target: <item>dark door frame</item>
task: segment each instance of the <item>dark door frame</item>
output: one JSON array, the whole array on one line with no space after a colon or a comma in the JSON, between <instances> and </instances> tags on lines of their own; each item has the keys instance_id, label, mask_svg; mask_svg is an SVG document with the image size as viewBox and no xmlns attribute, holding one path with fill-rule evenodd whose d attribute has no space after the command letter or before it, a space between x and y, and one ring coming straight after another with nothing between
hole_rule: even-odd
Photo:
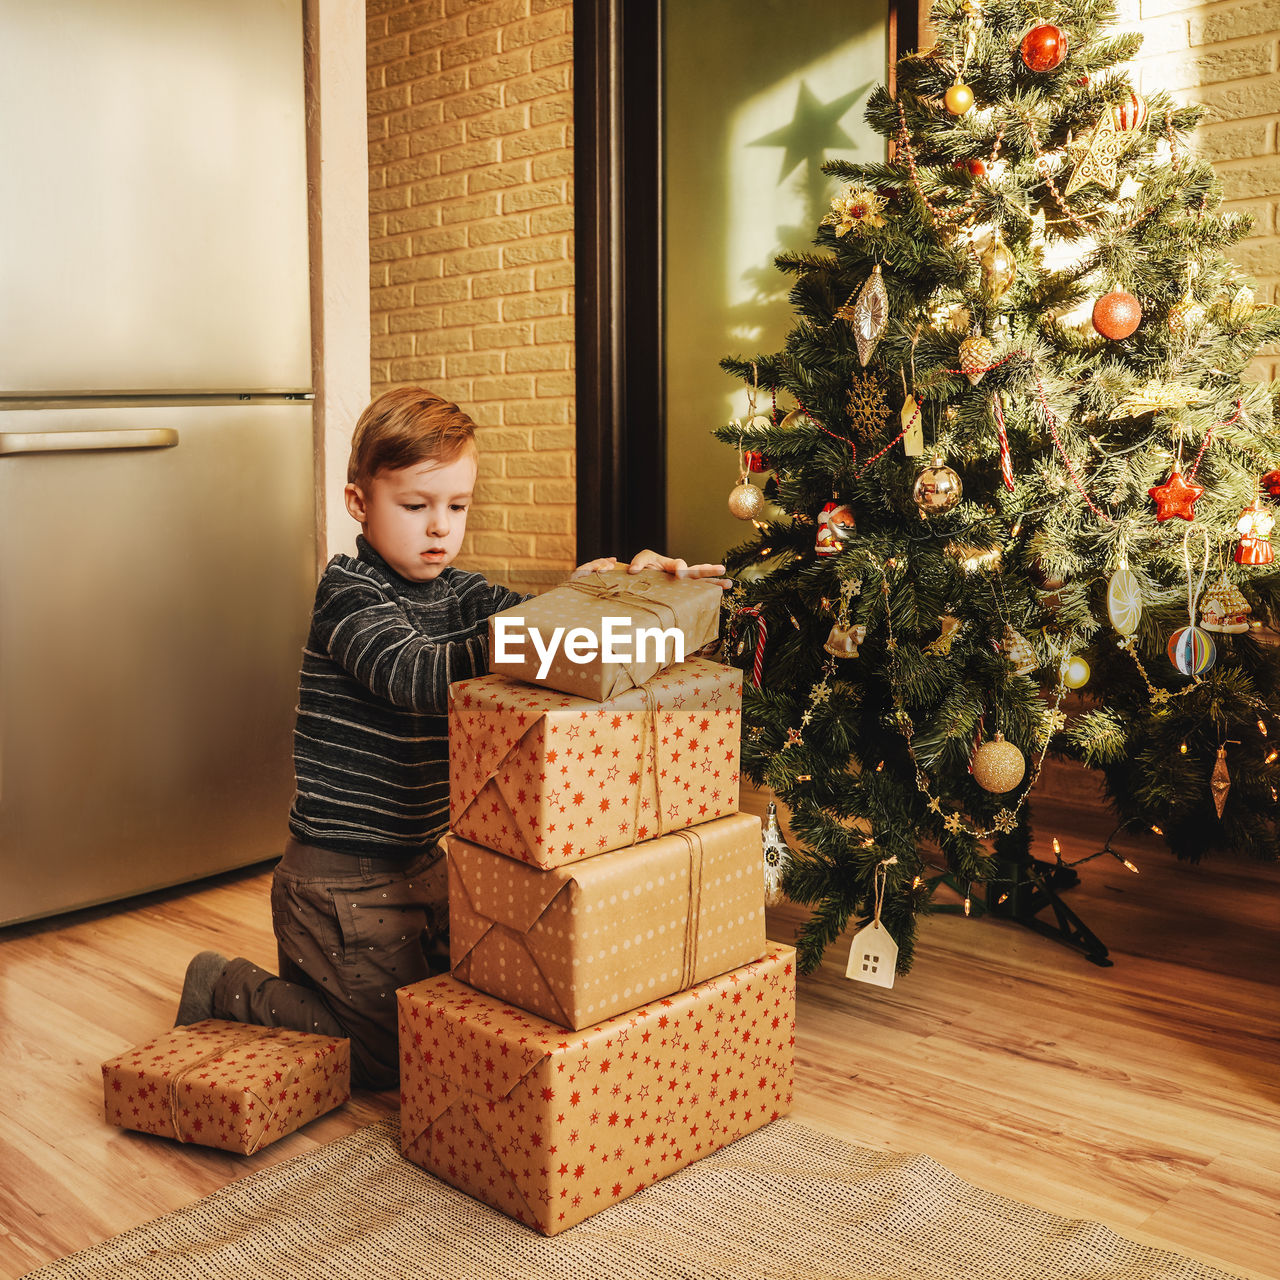
<instances>
[{"instance_id":1,"label":"dark door frame","mask_svg":"<svg viewBox=\"0 0 1280 1280\"><path fill-rule=\"evenodd\" d=\"M627 556L646 546L666 552L666 455L663 302L662 12L664 0L574 0L575 154L577 553L580 562L604 554ZM888 75L891 92L898 52L916 48L918 37L917 0L887 0Z\"/></svg>"}]
</instances>

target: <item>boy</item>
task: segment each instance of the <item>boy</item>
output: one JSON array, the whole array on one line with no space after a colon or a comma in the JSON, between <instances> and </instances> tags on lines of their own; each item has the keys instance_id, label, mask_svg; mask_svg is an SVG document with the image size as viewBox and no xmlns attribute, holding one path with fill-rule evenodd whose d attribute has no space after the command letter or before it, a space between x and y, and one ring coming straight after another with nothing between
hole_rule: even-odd
<instances>
[{"instance_id":1,"label":"boy","mask_svg":"<svg viewBox=\"0 0 1280 1280\"><path fill-rule=\"evenodd\" d=\"M384 393L365 410L354 429L345 496L347 510L361 526L357 557L335 555L320 579L302 665L294 750L297 786L289 817L290 838L273 877L271 901L281 974L270 974L247 960L202 951L187 968L176 1025L213 1017L350 1038L354 1082L368 1088L392 1088L398 1079L395 989L448 968L447 873L436 842L448 825L447 692L450 682L486 673L488 616L529 598L450 566L460 550L477 475L474 423L455 405L413 386ZM657 568L699 578L724 574L723 565L693 566L644 550L631 561L630 569ZM581 565L574 574L616 567L614 556Z\"/></svg>"}]
</instances>

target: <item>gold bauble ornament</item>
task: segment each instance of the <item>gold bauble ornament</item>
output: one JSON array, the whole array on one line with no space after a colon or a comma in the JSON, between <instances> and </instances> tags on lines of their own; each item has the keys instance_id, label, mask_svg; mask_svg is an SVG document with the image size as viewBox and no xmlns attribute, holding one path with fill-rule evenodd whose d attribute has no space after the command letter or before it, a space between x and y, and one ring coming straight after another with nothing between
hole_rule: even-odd
<instances>
[{"instance_id":1,"label":"gold bauble ornament","mask_svg":"<svg viewBox=\"0 0 1280 1280\"><path fill-rule=\"evenodd\" d=\"M1091 675L1090 667L1086 660L1080 655L1073 655L1062 664L1062 682L1067 688L1074 689L1082 688L1088 681Z\"/></svg>"},{"instance_id":2,"label":"gold bauble ornament","mask_svg":"<svg viewBox=\"0 0 1280 1280\"><path fill-rule=\"evenodd\" d=\"M728 506L732 515L741 520L753 519L762 509L764 499L762 491L747 481L744 477L740 483L732 489L728 499Z\"/></svg>"},{"instance_id":3,"label":"gold bauble ornament","mask_svg":"<svg viewBox=\"0 0 1280 1280\"><path fill-rule=\"evenodd\" d=\"M1009 289L1016 275L1016 260L1012 252L1004 242L998 228L989 246L979 259L982 267L985 287L995 298L999 298Z\"/></svg>"},{"instance_id":4,"label":"gold bauble ornament","mask_svg":"<svg viewBox=\"0 0 1280 1280\"><path fill-rule=\"evenodd\" d=\"M959 475L945 463L941 455L935 455L930 465L923 469L913 486L912 497L924 518L943 513L955 507L961 500L963 488Z\"/></svg>"},{"instance_id":5,"label":"gold bauble ornament","mask_svg":"<svg viewBox=\"0 0 1280 1280\"><path fill-rule=\"evenodd\" d=\"M972 762L972 771L975 781L988 792L1005 793L1017 786L1025 776L1026 768L1024 754L1015 746L1004 739L998 731L993 738L979 747L974 754Z\"/></svg>"},{"instance_id":6,"label":"gold bauble ornament","mask_svg":"<svg viewBox=\"0 0 1280 1280\"><path fill-rule=\"evenodd\" d=\"M981 380L985 373L995 362L996 350L990 340L980 334L964 339L959 348L960 368L972 386L976 386Z\"/></svg>"},{"instance_id":7,"label":"gold bauble ornament","mask_svg":"<svg viewBox=\"0 0 1280 1280\"><path fill-rule=\"evenodd\" d=\"M971 109L974 103L974 95L971 88L958 80L947 89L944 95L944 104L948 112L956 116L962 116Z\"/></svg>"}]
</instances>

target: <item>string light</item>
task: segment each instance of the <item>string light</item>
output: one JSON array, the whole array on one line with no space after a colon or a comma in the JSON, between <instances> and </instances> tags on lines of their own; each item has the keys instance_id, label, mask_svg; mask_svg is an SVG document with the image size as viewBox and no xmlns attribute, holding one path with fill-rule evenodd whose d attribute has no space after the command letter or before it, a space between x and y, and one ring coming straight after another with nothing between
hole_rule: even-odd
<instances>
[{"instance_id":1,"label":"string light","mask_svg":"<svg viewBox=\"0 0 1280 1280\"><path fill-rule=\"evenodd\" d=\"M877 765L875 771L878 773L882 772L884 768L885 763L882 759Z\"/></svg>"},{"instance_id":2,"label":"string light","mask_svg":"<svg viewBox=\"0 0 1280 1280\"><path fill-rule=\"evenodd\" d=\"M1151 831L1158 835L1164 835L1162 828L1156 825L1151 825Z\"/></svg>"},{"instance_id":3,"label":"string light","mask_svg":"<svg viewBox=\"0 0 1280 1280\"><path fill-rule=\"evenodd\" d=\"M1188 751L1188 747L1187 742L1183 741L1180 746L1180 754L1186 755Z\"/></svg>"},{"instance_id":4,"label":"string light","mask_svg":"<svg viewBox=\"0 0 1280 1280\"><path fill-rule=\"evenodd\" d=\"M1001 894L997 900L997 905L1001 905L1007 901L1010 895L1006 892Z\"/></svg>"},{"instance_id":5,"label":"string light","mask_svg":"<svg viewBox=\"0 0 1280 1280\"><path fill-rule=\"evenodd\" d=\"M1270 764L1274 762L1280 754L1280 749L1275 749L1273 748L1267 755L1264 760L1264 764Z\"/></svg>"},{"instance_id":6,"label":"string light","mask_svg":"<svg viewBox=\"0 0 1280 1280\"><path fill-rule=\"evenodd\" d=\"M1267 727L1263 719L1259 718L1257 721L1257 726L1262 736L1266 737L1268 733Z\"/></svg>"},{"instance_id":7,"label":"string light","mask_svg":"<svg viewBox=\"0 0 1280 1280\"><path fill-rule=\"evenodd\" d=\"M971 910L971 898L967 893L964 902L964 913L966 917L970 916Z\"/></svg>"},{"instance_id":8,"label":"string light","mask_svg":"<svg viewBox=\"0 0 1280 1280\"><path fill-rule=\"evenodd\" d=\"M911 888L914 890L919 889L923 882L922 878L919 874L914 877Z\"/></svg>"}]
</instances>

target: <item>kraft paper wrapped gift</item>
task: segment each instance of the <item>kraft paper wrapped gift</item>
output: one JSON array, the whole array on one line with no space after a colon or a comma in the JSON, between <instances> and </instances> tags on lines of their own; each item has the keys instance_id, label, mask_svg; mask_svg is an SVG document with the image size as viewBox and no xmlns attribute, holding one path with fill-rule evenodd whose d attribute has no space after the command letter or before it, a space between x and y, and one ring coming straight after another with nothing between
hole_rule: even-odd
<instances>
[{"instance_id":1,"label":"kraft paper wrapped gift","mask_svg":"<svg viewBox=\"0 0 1280 1280\"><path fill-rule=\"evenodd\" d=\"M106 1119L109 1124L248 1155L344 1103L350 1096L349 1040L212 1019L175 1029L102 1064Z\"/></svg>"},{"instance_id":2,"label":"kraft paper wrapped gift","mask_svg":"<svg viewBox=\"0 0 1280 1280\"><path fill-rule=\"evenodd\" d=\"M757 959L765 949L761 827L758 816L737 814L556 869L536 869L449 834L442 839L448 857L451 966L454 978L565 1027L578 1029Z\"/></svg>"},{"instance_id":3,"label":"kraft paper wrapped gift","mask_svg":"<svg viewBox=\"0 0 1280 1280\"><path fill-rule=\"evenodd\" d=\"M794 1074L795 949L770 942L764 959L576 1033L565 1030L442 975L401 989L398 993L401 1059L401 1150L408 1160L546 1235L556 1234L776 1118L791 1108Z\"/></svg>"},{"instance_id":4,"label":"kraft paper wrapped gift","mask_svg":"<svg viewBox=\"0 0 1280 1280\"><path fill-rule=\"evenodd\" d=\"M535 866L552 868L738 811L741 671L697 658L664 671L643 686L600 703L493 674L450 685L449 728L450 826L462 838Z\"/></svg>"},{"instance_id":5,"label":"kraft paper wrapped gift","mask_svg":"<svg viewBox=\"0 0 1280 1280\"><path fill-rule=\"evenodd\" d=\"M693 656L696 651L717 639L723 589L707 580L680 578L662 571L648 570L633 574L624 569L587 574L489 618L489 670L600 702L648 681L662 669ZM655 635L675 628L683 635L683 652L678 657L672 643ZM608 645L624 659L606 662L606 618L615 635ZM550 657L541 656L530 634L536 628ZM656 633L639 641L636 637L637 628ZM554 650L549 650L558 627L563 630ZM508 637L505 645L498 642L503 629Z\"/></svg>"}]
</instances>

